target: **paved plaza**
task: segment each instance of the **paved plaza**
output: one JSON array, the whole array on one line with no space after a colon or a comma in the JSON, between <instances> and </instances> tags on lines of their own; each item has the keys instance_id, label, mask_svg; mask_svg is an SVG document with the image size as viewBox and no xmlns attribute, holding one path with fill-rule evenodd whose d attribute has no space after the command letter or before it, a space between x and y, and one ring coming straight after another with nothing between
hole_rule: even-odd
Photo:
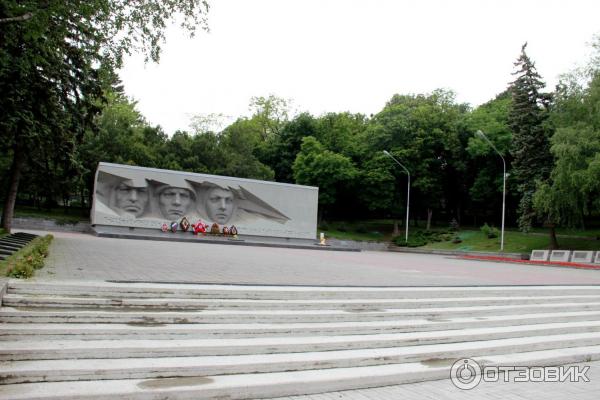
<instances>
[{"instance_id":1,"label":"paved plaza","mask_svg":"<svg viewBox=\"0 0 600 400\"><path fill-rule=\"evenodd\" d=\"M57 232L45 268L37 272L35 281L71 281L94 280L129 281L274 285L373 286L566 285L600 285L600 271L466 260L443 256L389 252L360 252L322 251L209 244L101 238L86 234ZM471 391L458 390L449 379L392 386L281 398L276 400L379 400L402 399L558 399L595 399L600 391L600 360L579 365L589 365L589 382L565 383L482 383ZM25 231L40 234L45 232Z\"/></svg>"},{"instance_id":2,"label":"paved plaza","mask_svg":"<svg viewBox=\"0 0 600 400\"><path fill-rule=\"evenodd\" d=\"M324 251L211 244L102 238L86 234L57 232L45 268L37 273L37 279L110 280L172 282L302 285L409 286L571 284L600 284L600 271L467 260L444 256L389 252L358 252ZM44 232L26 231L40 234Z\"/></svg>"}]
</instances>

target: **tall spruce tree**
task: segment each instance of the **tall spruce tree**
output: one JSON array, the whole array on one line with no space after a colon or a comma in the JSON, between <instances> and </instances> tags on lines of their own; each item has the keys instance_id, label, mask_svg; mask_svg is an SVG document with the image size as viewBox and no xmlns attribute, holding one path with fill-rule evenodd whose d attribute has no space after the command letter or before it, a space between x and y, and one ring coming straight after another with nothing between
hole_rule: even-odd
<instances>
[{"instance_id":1,"label":"tall spruce tree","mask_svg":"<svg viewBox=\"0 0 600 400\"><path fill-rule=\"evenodd\" d=\"M551 96L540 91L546 86L533 63L526 53L527 42L522 47L520 56L514 64L516 69L513 73L516 77L509 87L512 97L512 105L509 111L509 126L513 133L513 143L511 151L514 158L512 165L513 180L516 184L520 197L518 212L519 229L526 232L531 228L535 215L532 199L538 182L547 180L553 165L549 142L550 130L547 122L549 105Z\"/></svg>"}]
</instances>

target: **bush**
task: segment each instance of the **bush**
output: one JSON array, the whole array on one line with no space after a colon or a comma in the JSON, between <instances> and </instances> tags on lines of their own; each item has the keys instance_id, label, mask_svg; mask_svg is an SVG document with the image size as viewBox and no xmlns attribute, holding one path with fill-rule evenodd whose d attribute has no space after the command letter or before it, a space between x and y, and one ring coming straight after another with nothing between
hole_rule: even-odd
<instances>
[{"instance_id":1,"label":"bush","mask_svg":"<svg viewBox=\"0 0 600 400\"><path fill-rule=\"evenodd\" d=\"M28 264L24 259L19 259L8 263L7 276L15 278L23 279L32 277L34 273L34 269L32 265Z\"/></svg>"},{"instance_id":2,"label":"bush","mask_svg":"<svg viewBox=\"0 0 600 400\"><path fill-rule=\"evenodd\" d=\"M428 243L426 239L422 237L409 237L408 243L406 240L405 242L405 236L399 236L394 239L394 242L397 246L402 247L419 247L424 246Z\"/></svg>"},{"instance_id":3,"label":"bush","mask_svg":"<svg viewBox=\"0 0 600 400\"><path fill-rule=\"evenodd\" d=\"M330 224L328 222L324 221L319 225L319 230L328 231L331 229Z\"/></svg>"},{"instance_id":4,"label":"bush","mask_svg":"<svg viewBox=\"0 0 600 400\"><path fill-rule=\"evenodd\" d=\"M33 276L35 270L42 268L44 265L44 259L49 255L49 245L53 239L53 235L46 235L46 236L36 238L24 247L4 261L6 265L6 275L15 278L28 278Z\"/></svg>"},{"instance_id":5,"label":"bush","mask_svg":"<svg viewBox=\"0 0 600 400\"><path fill-rule=\"evenodd\" d=\"M498 229L494 227L490 227L486 222L480 229L485 236L490 239L498 237L499 233Z\"/></svg>"},{"instance_id":6,"label":"bush","mask_svg":"<svg viewBox=\"0 0 600 400\"><path fill-rule=\"evenodd\" d=\"M430 243L435 242L448 241L452 239L452 233L445 231L417 231L409 235L409 239L407 243L405 240L405 236L398 236L392 240L397 245L401 247L419 247L424 246Z\"/></svg>"}]
</instances>

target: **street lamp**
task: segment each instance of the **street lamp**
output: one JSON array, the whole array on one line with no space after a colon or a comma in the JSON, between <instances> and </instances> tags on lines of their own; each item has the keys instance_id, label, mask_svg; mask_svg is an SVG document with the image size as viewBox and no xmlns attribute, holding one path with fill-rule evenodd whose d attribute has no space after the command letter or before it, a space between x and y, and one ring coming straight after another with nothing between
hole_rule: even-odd
<instances>
[{"instance_id":1,"label":"street lamp","mask_svg":"<svg viewBox=\"0 0 600 400\"><path fill-rule=\"evenodd\" d=\"M494 145L484 133L480 130L476 131L476 135L483 139L493 148L503 161L503 193L502 216L501 239L501 246L500 251L503 252L504 250L504 238L505 216L505 206L506 184L506 176L507 178L506 169L506 163L504 158Z\"/></svg>"},{"instance_id":2,"label":"street lamp","mask_svg":"<svg viewBox=\"0 0 600 400\"><path fill-rule=\"evenodd\" d=\"M405 237L405 241L408 242L408 234L409 214L410 192L410 173L407 168L394 157L386 150L383 150L383 153L387 156L394 160L397 164L401 166L408 176L407 193L406 217Z\"/></svg>"}]
</instances>

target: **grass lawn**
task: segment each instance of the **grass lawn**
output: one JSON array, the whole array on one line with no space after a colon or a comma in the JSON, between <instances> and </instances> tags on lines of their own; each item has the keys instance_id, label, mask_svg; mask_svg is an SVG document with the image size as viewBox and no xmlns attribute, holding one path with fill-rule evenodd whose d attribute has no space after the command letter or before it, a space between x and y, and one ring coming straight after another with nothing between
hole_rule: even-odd
<instances>
[{"instance_id":1,"label":"grass lawn","mask_svg":"<svg viewBox=\"0 0 600 400\"><path fill-rule=\"evenodd\" d=\"M319 235L321 231L325 233L326 238L334 238L344 240L371 241L379 241L386 242L392 240L393 226L393 222L389 220L365 220L361 221L343 221L325 222L320 225L317 231Z\"/></svg>"},{"instance_id":2,"label":"grass lawn","mask_svg":"<svg viewBox=\"0 0 600 400\"><path fill-rule=\"evenodd\" d=\"M462 242L457 244L450 242L443 242L431 243L420 248L429 249L457 250L466 251L484 251L497 252L500 248L500 238L488 239L481 231L471 230L461 230L458 234ZM529 253L535 249L547 249L549 245L549 235L527 234L521 232L511 231L505 231L505 242L504 251L514 253ZM600 240L593 240L573 238L567 238L558 236L558 242L561 249L576 250L600 250Z\"/></svg>"},{"instance_id":3,"label":"grass lawn","mask_svg":"<svg viewBox=\"0 0 600 400\"><path fill-rule=\"evenodd\" d=\"M83 216L81 209L58 208L49 210L43 209L40 210L35 207L19 206L15 210L15 217L22 217L41 218L50 220L54 220L58 224L74 224L80 221L89 222L89 214Z\"/></svg>"},{"instance_id":4,"label":"grass lawn","mask_svg":"<svg viewBox=\"0 0 600 400\"><path fill-rule=\"evenodd\" d=\"M387 219L383 220L342 221L324 222L318 228L318 232L324 232L326 237L345 240L376 241L388 242L392 240L393 220ZM431 243L420 248L425 249L456 250L465 251L498 252L500 248L500 238L489 239L477 228L464 227L457 234L463 242L456 244L449 241ZM543 228L537 228L529 235L516 230L505 230L505 252L529 254L534 249L547 249L549 245L549 239L548 230ZM557 229L558 242L561 249L578 250L600 250L600 240L590 240L584 238L595 238L600 236L600 229L585 230ZM424 223L420 223L420 228L410 226L409 232L424 231ZM446 231L448 227L439 227L432 229ZM404 235L404 227L400 226L400 234ZM582 238L565 237L561 235L578 236Z\"/></svg>"}]
</instances>

